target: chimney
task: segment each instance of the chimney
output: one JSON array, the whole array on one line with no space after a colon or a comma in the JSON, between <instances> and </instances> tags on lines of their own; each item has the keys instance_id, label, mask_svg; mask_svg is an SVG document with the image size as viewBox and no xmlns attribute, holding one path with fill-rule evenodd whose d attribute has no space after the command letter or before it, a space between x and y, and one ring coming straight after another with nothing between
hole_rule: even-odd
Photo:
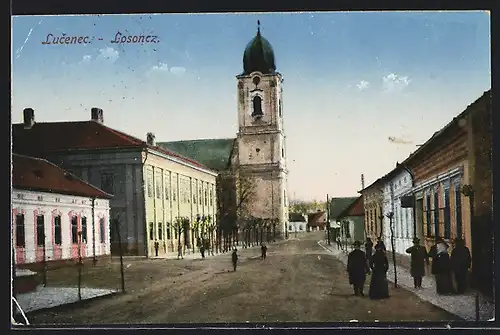
<instances>
[{"instance_id":1,"label":"chimney","mask_svg":"<svg viewBox=\"0 0 500 335\"><path fill-rule=\"evenodd\" d=\"M32 127L35 123L34 110L31 108L25 108L23 112L24 116L24 128L27 129L31 129Z\"/></svg>"},{"instance_id":2,"label":"chimney","mask_svg":"<svg viewBox=\"0 0 500 335\"><path fill-rule=\"evenodd\" d=\"M147 144L150 145L154 146L156 145L155 142L155 135L153 134L154 133L148 132L146 136L147 138Z\"/></svg>"},{"instance_id":3,"label":"chimney","mask_svg":"<svg viewBox=\"0 0 500 335\"><path fill-rule=\"evenodd\" d=\"M91 120L101 123L103 123L103 110L99 108L94 107L92 108L91 109Z\"/></svg>"}]
</instances>

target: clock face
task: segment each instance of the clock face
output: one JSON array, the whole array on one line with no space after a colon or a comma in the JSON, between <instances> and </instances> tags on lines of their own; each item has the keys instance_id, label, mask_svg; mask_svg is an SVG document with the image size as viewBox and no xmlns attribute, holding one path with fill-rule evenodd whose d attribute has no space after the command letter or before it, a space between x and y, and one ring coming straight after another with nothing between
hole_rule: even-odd
<instances>
[{"instance_id":1,"label":"clock face","mask_svg":"<svg viewBox=\"0 0 500 335\"><path fill-rule=\"evenodd\" d=\"M255 84L256 87L260 82L260 78L258 77L254 77L253 79L253 83Z\"/></svg>"}]
</instances>

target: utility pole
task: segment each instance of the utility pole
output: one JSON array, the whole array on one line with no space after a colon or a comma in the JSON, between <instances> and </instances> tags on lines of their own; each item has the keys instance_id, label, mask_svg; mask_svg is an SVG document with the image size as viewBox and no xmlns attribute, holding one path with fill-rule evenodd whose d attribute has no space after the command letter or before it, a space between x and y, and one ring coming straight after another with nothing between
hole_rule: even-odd
<instances>
[{"instance_id":1,"label":"utility pole","mask_svg":"<svg viewBox=\"0 0 500 335\"><path fill-rule=\"evenodd\" d=\"M331 245L330 220L330 209L329 196L327 193L326 198L326 206L327 220L326 224L327 232L327 239L328 245Z\"/></svg>"},{"instance_id":2,"label":"utility pole","mask_svg":"<svg viewBox=\"0 0 500 335\"><path fill-rule=\"evenodd\" d=\"M47 285L47 267L46 248L46 237L45 232L44 230L43 237L43 286L46 287Z\"/></svg>"},{"instance_id":3,"label":"utility pole","mask_svg":"<svg viewBox=\"0 0 500 335\"><path fill-rule=\"evenodd\" d=\"M123 257L123 253L121 237L120 229L120 225L118 220L115 220L117 234L119 247L120 263L121 284L121 288L123 293L125 292L125 283L124 274ZM180 237L180 230L179 232L179 239Z\"/></svg>"},{"instance_id":4,"label":"utility pole","mask_svg":"<svg viewBox=\"0 0 500 335\"><path fill-rule=\"evenodd\" d=\"M95 198L92 198L92 233L93 239L92 237L93 261L93 266L95 266L97 262L96 255L96 243L95 238L96 240L95 233L96 233L95 226Z\"/></svg>"},{"instance_id":5,"label":"utility pole","mask_svg":"<svg viewBox=\"0 0 500 335\"><path fill-rule=\"evenodd\" d=\"M82 281L82 267L83 265L81 251L81 246L82 232L80 231L78 231L78 300L81 301L82 299L81 291Z\"/></svg>"}]
</instances>

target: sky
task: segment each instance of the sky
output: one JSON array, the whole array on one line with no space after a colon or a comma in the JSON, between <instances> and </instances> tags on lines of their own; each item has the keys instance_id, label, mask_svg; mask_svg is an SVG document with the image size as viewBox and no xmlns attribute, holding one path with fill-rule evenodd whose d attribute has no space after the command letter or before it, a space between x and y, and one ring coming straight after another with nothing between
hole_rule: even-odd
<instances>
[{"instance_id":1,"label":"sky","mask_svg":"<svg viewBox=\"0 0 500 335\"><path fill-rule=\"evenodd\" d=\"M110 15L88 16L34 16L12 17L12 123L22 122L23 108L34 108L36 121L89 120L91 107L102 107L106 125L145 140L147 132L154 132L157 141L235 137L237 130L237 75L242 72L243 50L256 33L258 19L261 23L261 32L274 48L277 69L283 76L283 112L287 154L289 193L290 200L323 200L327 197L356 196L361 187L361 173L367 185L388 172L453 118L490 88L490 18L487 12L311 12L307 13ZM148 43L113 43L117 35L121 36L136 35L157 36ZM61 36L89 37L87 43L63 45L51 43Z\"/></svg>"}]
</instances>

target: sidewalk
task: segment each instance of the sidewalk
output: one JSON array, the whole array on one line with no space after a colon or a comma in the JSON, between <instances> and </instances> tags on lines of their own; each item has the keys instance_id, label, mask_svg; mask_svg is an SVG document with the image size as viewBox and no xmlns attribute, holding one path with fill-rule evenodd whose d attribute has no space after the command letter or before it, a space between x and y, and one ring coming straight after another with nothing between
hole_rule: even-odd
<instances>
[{"instance_id":1,"label":"sidewalk","mask_svg":"<svg viewBox=\"0 0 500 335\"><path fill-rule=\"evenodd\" d=\"M413 284L413 280L407 268L396 265L398 285L409 291L411 291L421 299L430 303L462 318L468 321L475 321L475 295L453 295L447 296L437 295L435 287L435 283L432 278L427 276L423 278L422 289L418 290L414 289ZM495 317L495 308L494 304L480 298L480 321L490 320ZM342 263L347 264L347 254L339 250L334 246L328 246L324 241L318 241L318 245L338 258ZM388 280L394 282L394 269L391 263L387 274Z\"/></svg>"}]
</instances>

